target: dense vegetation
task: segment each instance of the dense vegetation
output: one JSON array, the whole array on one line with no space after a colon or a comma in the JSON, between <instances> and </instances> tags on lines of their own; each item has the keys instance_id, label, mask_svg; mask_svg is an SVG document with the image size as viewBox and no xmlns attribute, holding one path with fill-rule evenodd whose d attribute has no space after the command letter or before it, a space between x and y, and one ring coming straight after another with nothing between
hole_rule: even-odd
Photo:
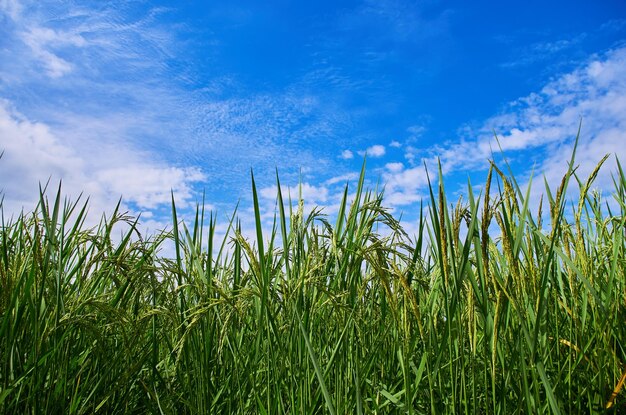
<instances>
[{"instance_id":1,"label":"dense vegetation","mask_svg":"<svg viewBox=\"0 0 626 415\"><path fill-rule=\"evenodd\" d=\"M200 205L191 224L180 223L173 203L173 231L145 237L136 230L136 220L116 211L93 230L85 226L86 205L64 201L59 191L50 201L44 192L34 213L2 219L0 246L0 412L4 413L107 413L245 413L250 414L301 413L592 413L626 410L623 385L626 359L626 177L617 162L611 199L606 201L590 187L604 159L588 179L576 176L573 159L561 183L552 188L546 183L542 202L531 211L531 186L520 188L514 178L492 165L480 196L469 185L464 200L449 205L441 180L431 187L431 198L419 214L419 234L411 239L383 206L382 194L363 190L363 172L351 203L347 187L337 218L332 223L317 210L308 214L278 193L277 212L272 231L263 233L254 179L252 185L258 244L243 238L236 218L223 241L214 237L216 222ZM174 243L175 253L170 259L158 254L165 242ZM566 197L566 188L579 188L575 201Z\"/></svg>"}]
</instances>

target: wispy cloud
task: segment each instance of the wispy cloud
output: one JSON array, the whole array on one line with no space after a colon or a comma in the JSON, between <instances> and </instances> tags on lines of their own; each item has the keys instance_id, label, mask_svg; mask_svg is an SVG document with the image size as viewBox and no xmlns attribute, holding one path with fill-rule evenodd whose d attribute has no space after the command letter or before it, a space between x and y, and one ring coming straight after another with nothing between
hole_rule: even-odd
<instances>
[{"instance_id":1,"label":"wispy cloud","mask_svg":"<svg viewBox=\"0 0 626 415\"><path fill-rule=\"evenodd\" d=\"M420 138L427 130L426 126L425 126L421 124L418 124L410 126L405 130L409 133L409 138L412 142Z\"/></svg>"},{"instance_id":2,"label":"wispy cloud","mask_svg":"<svg viewBox=\"0 0 626 415\"><path fill-rule=\"evenodd\" d=\"M626 155L623 144L626 139L626 48L619 48L598 56L594 56L576 70L556 78L537 93L530 95L511 104L509 111L487 121L480 132L477 142L466 141L463 145L467 148L468 144L476 149L474 154L487 158L490 148L497 149L498 147L491 132L495 131L499 137L503 151L533 152L541 170L550 171L549 165L558 160L560 165L564 165L565 156L571 148L581 119L583 127L580 138L580 151L578 161L581 165L581 174L591 171L591 165L601 159L599 152L604 151L622 157ZM457 150L450 154L449 160L454 164L467 163L467 158L461 155L462 150Z\"/></svg>"},{"instance_id":3,"label":"wispy cloud","mask_svg":"<svg viewBox=\"0 0 626 415\"><path fill-rule=\"evenodd\" d=\"M0 0L0 11L4 12L9 16L14 19L21 13L22 8L20 2L17 0Z\"/></svg>"},{"instance_id":4,"label":"wispy cloud","mask_svg":"<svg viewBox=\"0 0 626 415\"><path fill-rule=\"evenodd\" d=\"M44 67L48 76L52 78L58 78L72 71L72 64L52 51L58 50L62 50L67 47L80 48L86 45L87 41L79 34L62 31L58 31L48 28L35 26L26 28L25 32L20 33L22 39L26 45L30 48L34 58L39 60Z\"/></svg>"},{"instance_id":5,"label":"wispy cloud","mask_svg":"<svg viewBox=\"0 0 626 415\"><path fill-rule=\"evenodd\" d=\"M356 172L351 172L349 173L343 174L338 176L330 177L332 178L326 180L324 183L328 185L333 185L338 183L345 184L345 183L350 181L354 181L359 178L359 174Z\"/></svg>"},{"instance_id":6,"label":"wispy cloud","mask_svg":"<svg viewBox=\"0 0 626 415\"><path fill-rule=\"evenodd\" d=\"M496 37L497 41L508 45L511 57L506 61L499 64L500 67L505 69L520 70L524 67L536 64L548 65L550 67L556 67L576 63L571 59L581 59L584 53L585 45L595 42L604 37L616 35L623 31L626 26L626 19L614 19L586 32L575 33L568 35L555 35L549 30L534 32L522 31L522 33L510 34ZM537 40L528 43L529 37ZM516 44L521 41L520 45Z\"/></svg>"},{"instance_id":7,"label":"wispy cloud","mask_svg":"<svg viewBox=\"0 0 626 415\"><path fill-rule=\"evenodd\" d=\"M604 154L613 154L622 160L626 160L626 58L626 47L608 51L604 54L591 57L574 71L556 77L539 91L510 103L505 111L484 121L479 129L467 127L459 130L459 137L438 146L420 149L413 147L406 148L405 155L413 167L402 168L398 163L387 164L384 177L387 182L388 199L392 204L403 205L417 200L427 183L423 163L433 172L436 168L436 162L440 161L444 175L460 171L468 172L487 169L489 161L502 150L507 157L522 157L524 161L522 175L528 174L529 164L536 163L535 174L543 174L551 182L559 182L571 153L580 122L582 126L577 156L578 172L582 178L590 173ZM605 169L598 178L598 186L610 186L610 170Z\"/></svg>"},{"instance_id":8,"label":"wispy cloud","mask_svg":"<svg viewBox=\"0 0 626 415\"><path fill-rule=\"evenodd\" d=\"M571 38L551 41L542 41L533 43L524 47L517 51L515 58L509 61L500 64L500 67L508 69L529 65L540 62L552 57L556 54L560 53L576 46L586 39L588 35L585 32Z\"/></svg>"},{"instance_id":9,"label":"wispy cloud","mask_svg":"<svg viewBox=\"0 0 626 415\"><path fill-rule=\"evenodd\" d=\"M353 151L347 150L343 150L341 153L341 158L345 160L352 159L354 156L352 152Z\"/></svg>"},{"instance_id":10,"label":"wispy cloud","mask_svg":"<svg viewBox=\"0 0 626 415\"><path fill-rule=\"evenodd\" d=\"M363 0L337 8L331 8L318 19L317 35L312 37L308 46L311 50L312 66L302 80L303 84L316 88L322 87L337 94L339 99L351 102L360 102L359 112L379 113L385 106L394 111L393 98L404 86L388 74L389 67L396 64L411 65L413 71L424 73L434 73L442 64L451 44L451 18L454 13L440 2L417 2L409 0L386 0L380 1ZM426 50L429 58L415 65L413 59ZM365 108L361 102L372 100L376 102L376 110Z\"/></svg>"},{"instance_id":11,"label":"wispy cloud","mask_svg":"<svg viewBox=\"0 0 626 415\"><path fill-rule=\"evenodd\" d=\"M176 165L132 136L158 136L159 127L157 105L168 105L172 109L181 107L174 94L168 90L172 83L155 84L166 60L169 33L148 23L149 15L130 21L122 19L116 8L126 5L110 3L96 9L89 9L73 4L62 5L46 2L3 1L0 5L0 14L7 23L4 29L7 41L0 50L0 93L4 98L0 104L0 147L4 152L0 167L2 177L5 213L34 208L39 183L63 181L64 192L75 197L82 191L90 197L93 210L102 212L111 209L119 197L123 195L126 206L135 211L154 209L168 203L172 189L184 208L193 198L195 185L207 178L198 167Z\"/></svg>"},{"instance_id":12,"label":"wispy cloud","mask_svg":"<svg viewBox=\"0 0 626 415\"><path fill-rule=\"evenodd\" d=\"M336 157L330 154L320 156L320 150L342 140L351 125L350 117L338 107L321 100L300 83L274 92L251 91L234 77L217 69L214 78L196 77L193 63L185 61L185 49L195 42L203 42L204 50L210 51L214 40L198 39L191 28L159 18L170 13L167 9L140 6L124 1L103 3L97 7L85 4L4 0L0 5L0 14L8 24L0 32L6 35L0 51L0 97L5 98L6 118L13 123L18 115L34 124L44 126L60 148L71 149L71 156L95 170L82 184L88 194L93 180L112 192L128 193L131 188L163 186L164 192L177 185L187 196L193 183L199 191L201 175L207 186L218 191L211 194L212 198L228 198L231 205L248 186L249 169L253 167L260 177L271 177L274 168L281 165L281 177L296 177L303 168L323 174ZM129 164L146 159L155 162L142 164L146 169L141 176L155 178L151 183L129 181L128 186L111 185L125 174L120 168L118 150ZM134 203L155 207L161 200L161 194L135 196ZM6 134L0 137L0 148L17 139ZM64 170L64 178L72 172L78 182L78 168ZM14 164L29 165L27 154L22 160L12 159ZM45 180L50 173L40 168L38 180ZM0 164L8 165L8 155ZM14 196L7 191L6 201Z\"/></svg>"},{"instance_id":13,"label":"wispy cloud","mask_svg":"<svg viewBox=\"0 0 626 415\"><path fill-rule=\"evenodd\" d=\"M440 36L446 32L448 28L449 10L438 11L435 18L424 18L425 12L432 8L427 4L401 0L365 0L343 17L341 21L346 30L357 30L364 28L374 36L379 37L379 42L384 42L389 39L398 42L422 42L428 39Z\"/></svg>"},{"instance_id":14,"label":"wispy cloud","mask_svg":"<svg viewBox=\"0 0 626 415\"><path fill-rule=\"evenodd\" d=\"M234 203L239 196L249 194L249 170L253 167L259 188L269 197L274 170L278 165L283 183L305 182L310 200L332 206L342 182L358 177L347 160L367 153L371 165L386 183L387 202L396 206L407 206L422 199L427 182L423 164L433 167L439 158L444 173L482 170L498 145L492 136L495 129L506 155L517 155L550 173L563 160L562 153L569 149L581 116L583 120L579 162L595 160L603 150L618 153L624 139L625 49L617 49L592 58L575 70L554 78L543 89L511 103L499 115L463 128L450 140L429 148L431 126L426 116L416 115L404 138L393 134L394 141L384 139L389 132L374 131L381 120L392 120L393 94L402 95L400 78L392 78L380 65L414 62L417 51L444 49L451 14L438 3L418 3L400 0L358 2L349 8L334 9L319 36L311 35L308 56L288 81L259 86L219 66L220 42L207 30L201 33L170 18L171 9L151 8L149 3L120 1L101 3L0 0L0 70L1 124L0 147L8 149L0 164L3 176L12 179L4 185L5 203L26 203L36 182L58 177L73 191L83 190L104 205L122 194L135 209L157 211L167 203L170 187L187 206L205 185L210 190L208 202L222 207L221 199ZM532 45L528 50L538 56L573 49L577 40L562 38ZM199 44L212 70L186 60ZM234 19L233 24L243 24L252 14ZM37 147L30 155L26 149L30 144ZM391 159L402 152L403 160Z\"/></svg>"}]
</instances>

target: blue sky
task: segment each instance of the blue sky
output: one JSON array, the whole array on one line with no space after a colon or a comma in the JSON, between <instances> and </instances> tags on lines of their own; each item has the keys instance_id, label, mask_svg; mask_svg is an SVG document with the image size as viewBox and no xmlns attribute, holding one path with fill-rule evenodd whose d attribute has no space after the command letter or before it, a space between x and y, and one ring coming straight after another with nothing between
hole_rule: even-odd
<instances>
[{"instance_id":1,"label":"blue sky","mask_svg":"<svg viewBox=\"0 0 626 415\"><path fill-rule=\"evenodd\" d=\"M245 214L251 197L249 171L254 169L267 218L272 217L276 167L284 184L293 188L301 181L305 200L332 215L346 180L354 183L366 152L369 185L385 184L387 205L410 223L418 202L427 195L424 163L432 169L440 159L450 194L459 193L469 178L479 186L496 148L492 133L497 132L504 152L522 181L533 171L557 185L564 170L579 123L583 122L578 159L581 174L588 173L606 152L626 160L626 7L621 1L505 2L375 1L265 2L61 1L0 0L0 148L4 150L0 170L5 213L34 207L39 182L63 180L66 193L75 197L82 191L91 196L92 211L110 211L121 194L126 209L141 214L147 227L155 229L167 224L170 188L183 209L193 206L205 190L207 204L224 219L240 199ZM599 187L611 183L609 170L598 181Z\"/></svg>"}]
</instances>

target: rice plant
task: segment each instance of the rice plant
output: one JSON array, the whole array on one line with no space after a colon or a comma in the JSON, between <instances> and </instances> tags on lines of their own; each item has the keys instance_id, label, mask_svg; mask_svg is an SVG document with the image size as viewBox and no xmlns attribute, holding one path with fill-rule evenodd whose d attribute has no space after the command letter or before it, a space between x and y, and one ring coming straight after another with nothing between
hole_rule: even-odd
<instances>
[{"instance_id":1,"label":"rice plant","mask_svg":"<svg viewBox=\"0 0 626 415\"><path fill-rule=\"evenodd\" d=\"M172 230L149 236L139 234L136 219L120 212L120 204L93 229L85 225L87 203L64 201L60 187L54 195L42 190L35 211L9 220L3 214L0 235L0 412L9 413L126 414L130 413L181 414L234 413L248 414L527 413L597 413L626 411L623 386L626 375L626 177L618 161L610 203L590 189L604 158L588 179L577 177L573 157L557 189L546 184L539 210L531 211L531 182L525 189L496 165L491 165L482 194L475 194L469 182L464 199L450 205L441 175L430 185L430 197L417 212L419 233L410 237L384 206L383 193L365 190L363 169L352 201L346 186L336 219L332 221L319 210L304 212L302 202L285 200L277 177L277 212L270 232L264 232L253 175L252 190L257 237L254 243L244 237L237 215L233 215L226 237L215 238L216 219L200 205L191 224L180 221L172 199ZM165 242L174 243L174 257L159 255ZM567 188L579 186L577 200L568 199Z\"/></svg>"}]
</instances>

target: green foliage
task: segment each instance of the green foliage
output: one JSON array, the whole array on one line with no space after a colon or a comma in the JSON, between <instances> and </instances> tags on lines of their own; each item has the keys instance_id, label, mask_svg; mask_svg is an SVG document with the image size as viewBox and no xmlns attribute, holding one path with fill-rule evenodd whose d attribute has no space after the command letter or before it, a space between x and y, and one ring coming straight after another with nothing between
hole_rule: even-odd
<instances>
[{"instance_id":1,"label":"green foliage","mask_svg":"<svg viewBox=\"0 0 626 415\"><path fill-rule=\"evenodd\" d=\"M9 221L2 217L0 244L0 413L153 413L157 414L392 413L595 413L626 410L623 385L626 356L626 178L618 162L611 204L589 189L605 157L587 181L576 177L573 158L558 189L545 188L546 199L531 213L531 183L525 190L493 164L482 194L475 195L469 182L465 200L449 206L441 178L431 187L429 208L419 209L419 233L413 241L383 206L383 195L363 188L363 170L351 203L346 188L334 226L317 209L306 215L301 204L285 203L278 180L277 213L269 234L263 230L254 179L252 183L257 243L245 239L234 214L225 239L215 240L216 221L199 206L192 224L180 222L172 199L174 230L145 239L136 229L137 220L116 211L91 230L84 226L87 205L62 201L60 188L51 202L43 191L35 212ZM569 182L579 187L579 198L569 211L565 195ZM175 244L175 258L158 255L164 243ZM543 229L543 204L551 225Z\"/></svg>"}]
</instances>

